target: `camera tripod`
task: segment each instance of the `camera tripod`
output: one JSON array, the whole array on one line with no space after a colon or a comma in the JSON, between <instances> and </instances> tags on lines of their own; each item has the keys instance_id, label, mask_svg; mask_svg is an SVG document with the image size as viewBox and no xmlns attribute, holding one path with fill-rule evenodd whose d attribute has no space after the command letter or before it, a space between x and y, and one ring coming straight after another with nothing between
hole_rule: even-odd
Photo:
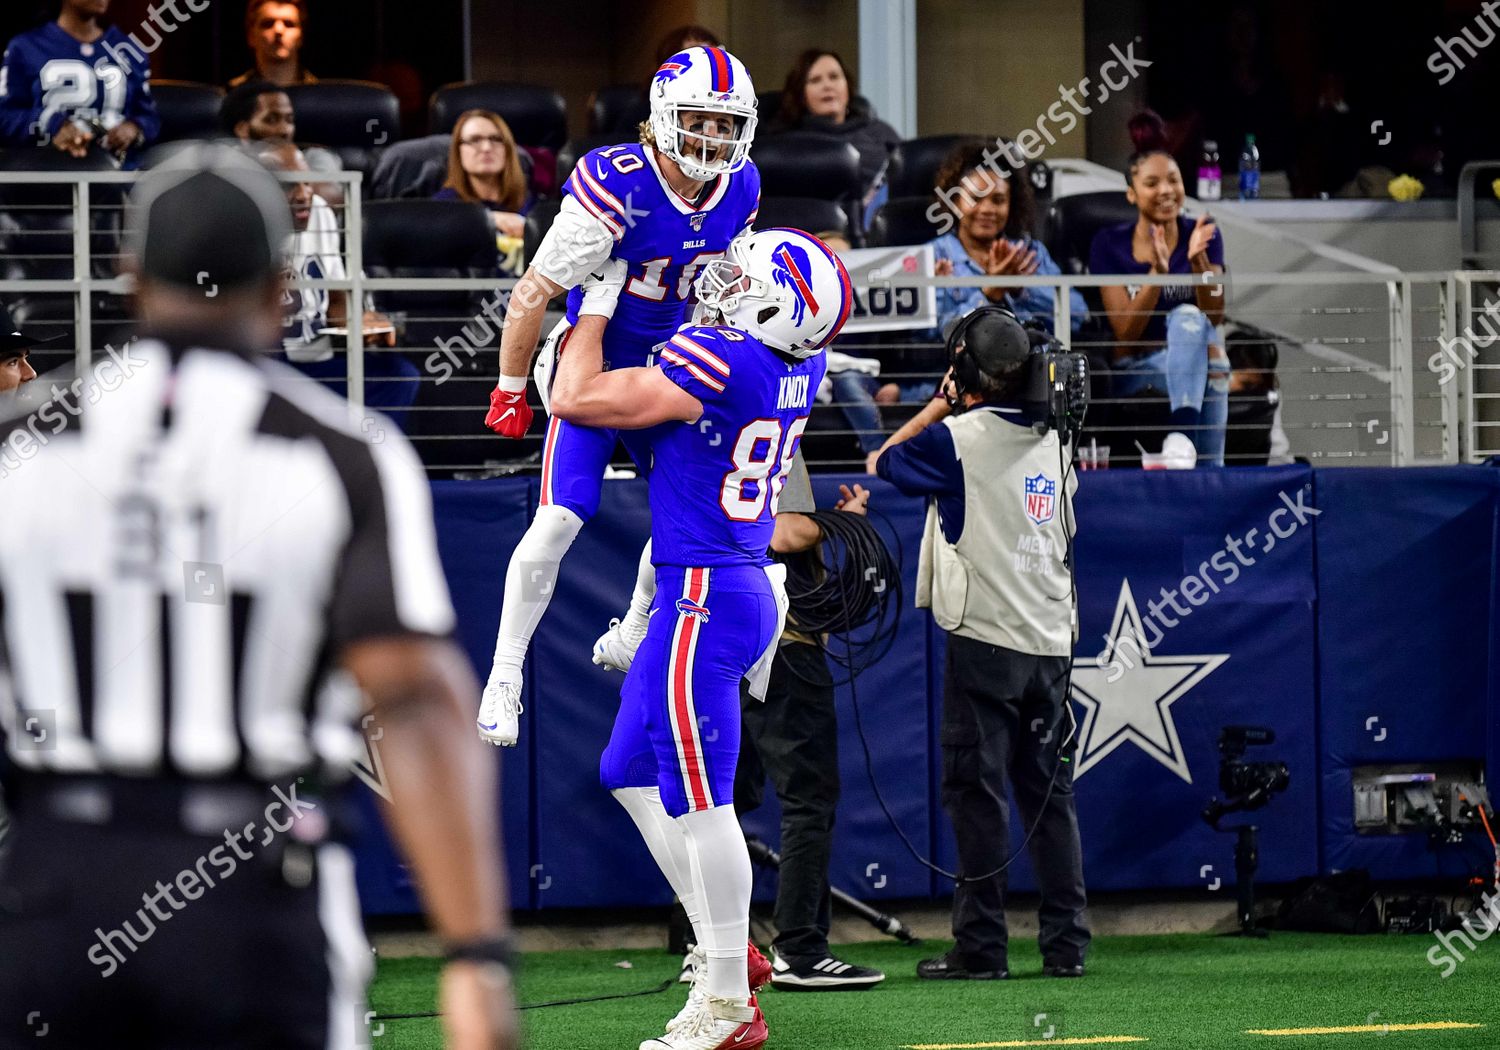
<instances>
[{"instance_id":1,"label":"camera tripod","mask_svg":"<svg viewBox=\"0 0 1500 1050\"><path fill-rule=\"evenodd\" d=\"M1234 852L1237 883L1237 914L1239 928L1227 935L1263 939L1269 936L1269 932L1256 926L1254 915L1255 893L1255 876L1258 869L1258 851L1257 826L1251 824L1235 826L1231 828L1219 828L1215 824L1215 830L1238 832Z\"/></svg>"}]
</instances>

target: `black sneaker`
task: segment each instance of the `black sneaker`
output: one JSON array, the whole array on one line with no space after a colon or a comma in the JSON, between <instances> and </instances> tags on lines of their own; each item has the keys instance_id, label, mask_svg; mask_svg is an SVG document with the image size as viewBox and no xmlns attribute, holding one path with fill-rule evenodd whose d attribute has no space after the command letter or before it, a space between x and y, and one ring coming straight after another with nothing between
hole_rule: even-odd
<instances>
[{"instance_id":1,"label":"black sneaker","mask_svg":"<svg viewBox=\"0 0 1500 1050\"><path fill-rule=\"evenodd\" d=\"M918 963L916 970L918 978L940 980L1003 980L1009 977L1008 970L1003 966L992 968L970 968L956 947L944 955L936 958L924 960Z\"/></svg>"},{"instance_id":2,"label":"black sneaker","mask_svg":"<svg viewBox=\"0 0 1500 1050\"><path fill-rule=\"evenodd\" d=\"M846 963L831 956L785 959L773 947L771 984L774 988L786 990L857 990L871 987L885 979L885 974L877 970Z\"/></svg>"},{"instance_id":3,"label":"black sneaker","mask_svg":"<svg viewBox=\"0 0 1500 1050\"><path fill-rule=\"evenodd\" d=\"M1082 978L1085 974L1085 968L1082 962L1073 963L1053 962L1044 964L1043 972L1045 976L1059 978Z\"/></svg>"}]
</instances>

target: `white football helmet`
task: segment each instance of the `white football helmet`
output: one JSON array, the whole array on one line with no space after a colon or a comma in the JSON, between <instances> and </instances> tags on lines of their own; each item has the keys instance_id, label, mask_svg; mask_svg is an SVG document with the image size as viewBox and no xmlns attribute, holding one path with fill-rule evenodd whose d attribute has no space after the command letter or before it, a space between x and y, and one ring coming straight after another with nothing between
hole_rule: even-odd
<instances>
[{"instance_id":1,"label":"white football helmet","mask_svg":"<svg viewBox=\"0 0 1500 1050\"><path fill-rule=\"evenodd\" d=\"M695 284L698 301L723 324L748 333L766 345L799 358L811 357L822 351L839 333L849 316L854 299L848 272L837 256L813 235L790 228L769 228L734 239L723 257L706 264Z\"/></svg>"},{"instance_id":2,"label":"white football helmet","mask_svg":"<svg viewBox=\"0 0 1500 1050\"><path fill-rule=\"evenodd\" d=\"M691 47L672 56L656 71L649 94L650 122L657 148L675 162L689 178L704 182L739 169L746 162L757 122L757 97L749 74L741 62L722 47ZM717 113L727 118L728 128L709 128L702 120L683 121L684 113Z\"/></svg>"}]
</instances>

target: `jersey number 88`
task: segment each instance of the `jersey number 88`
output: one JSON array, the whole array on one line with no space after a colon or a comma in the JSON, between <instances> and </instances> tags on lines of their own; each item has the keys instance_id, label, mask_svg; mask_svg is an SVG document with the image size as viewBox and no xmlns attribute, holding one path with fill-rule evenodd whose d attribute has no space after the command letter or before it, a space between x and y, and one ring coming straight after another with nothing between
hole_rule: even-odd
<instances>
[{"instance_id":1,"label":"jersey number 88","mask_svg":"<svg viewBox=\"0 0 1500 1050\"><path fill-rule=\"evenodd\" d=\"M733 521L752 522L759 519L769 500L772 515L776 513L780 494L791 470L801 436L809 419L802 416L783 428L782 420L770 418L754 420L742 429L735 443L732 455L733 469L726 474L721 487L720 504L726 515ZM752 495L746 496L746 487L754 485ZM772 468L779 464L779 470L771 477ZM757 454L763 443L764 452Z\"/></svg>"}]
</instances>

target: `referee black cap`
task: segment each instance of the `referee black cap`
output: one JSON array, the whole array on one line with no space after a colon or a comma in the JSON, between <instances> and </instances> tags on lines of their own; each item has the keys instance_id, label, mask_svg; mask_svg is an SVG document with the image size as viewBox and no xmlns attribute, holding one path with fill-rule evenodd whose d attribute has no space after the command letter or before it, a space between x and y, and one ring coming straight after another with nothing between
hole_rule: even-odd
<instances>
[{"instance_id":1,"label":"referee black cap","mask_svg":"<svg viewBox=\"0 0 1500 1050\"><path fill-rule=\"evenodd\" d=\"M265 281L284 270L284 254L293 231L287 199L275 178L261 165L234 147L218 143L192 143L176 151L141 177L127 204L126 247L142 277L198 292L210 287L229 290Z\"/></svg>"}]
</instances>

